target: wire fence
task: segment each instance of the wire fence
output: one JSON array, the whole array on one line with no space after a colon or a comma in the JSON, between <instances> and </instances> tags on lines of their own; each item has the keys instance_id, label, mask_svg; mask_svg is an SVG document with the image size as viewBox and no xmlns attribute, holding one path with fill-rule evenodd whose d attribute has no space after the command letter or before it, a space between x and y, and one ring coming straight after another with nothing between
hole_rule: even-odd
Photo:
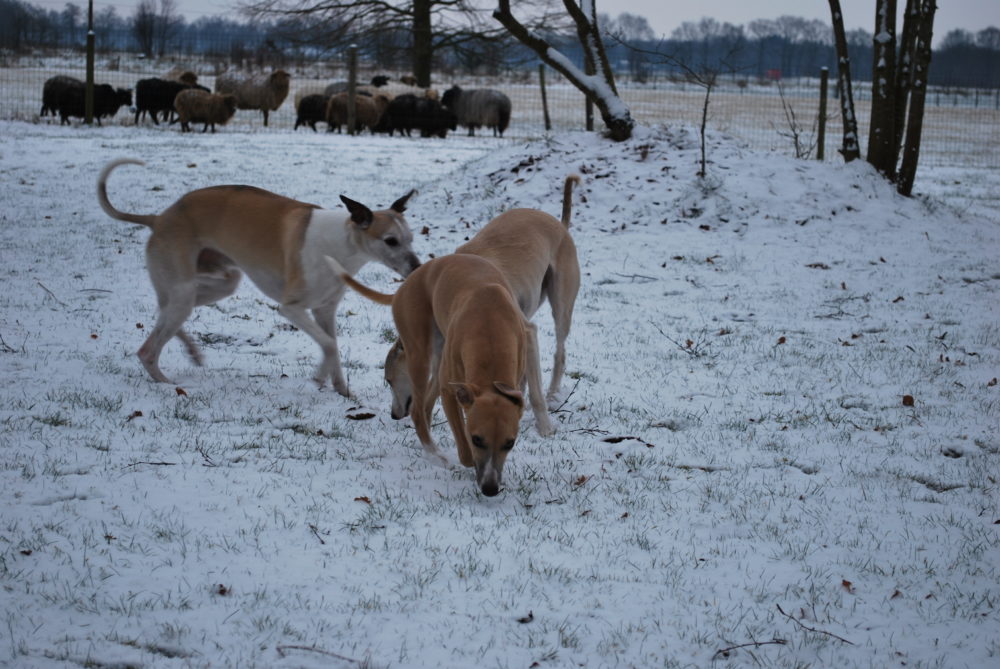
<instances>
[{"instance_id":1,"label":"wire fence","mask_svg":"<svg viewBox=\"0 0 1000 669\"><path fill-rule=\"evenodd\" d=\"M721 78L708 97L708 128L735 136L749 147L814 158L820 98L819 77L777 81L733 77ZM1000 168L1000 89L930 88L927 97L920 160L923 165ZM0 57L0 119L59 124L59 117L41 116L43 84L51 76L62 75L85 79L84 56L77 51L61 56ZM621 77L618 90L638 122L699 125L706 98L706 89L685 80L664 78L643 84ZM453 74L438 74L434 87L441 93L455 83L465 88L493 88L506 94L512 101L512 118L504 138L521 139L540 136L546 131L539 69L526 69L501 76L481 77ZM330 83L348 79L344 62L329 61L318 63L286 63L283 68L291 74L290 92L281 107L272 114L265 130L261 113L251 110L240 111L221 132L291 131L296 121L295 101L298 94L320 90ZM95 66L95 82L133 89L139 79L164 76L177 67L197 73L199 84L212 89L216 77L234 66L226 60L142 59L133 54L99 54ZM582 129L586 124L584 96L553 70L546 69L546 99L552 130ZM825 160L838 161L842 137L839 102L833 98L831 84L824 147ZM870 91L865 82L856 82L854 93L863 151L867 141ZM137 120L127 107L102 124L154 128L148 119ZM361 69L357 79L364 84L376 74L386 74L395 82L400 73ZM160 132L179 132L178 125L159 125ZM248 63L247 70L261 71Z\"/></svg>"}]
</instances>

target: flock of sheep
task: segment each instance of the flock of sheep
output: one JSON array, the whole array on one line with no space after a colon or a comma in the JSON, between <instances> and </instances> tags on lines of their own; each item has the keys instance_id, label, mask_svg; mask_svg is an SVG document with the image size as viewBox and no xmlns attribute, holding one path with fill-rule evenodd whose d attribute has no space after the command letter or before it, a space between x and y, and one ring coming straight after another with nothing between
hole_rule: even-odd
<instances>
[{"instance_id":1,"label":"flock of sheep","mask_svg":"<svg viewBox=\"0 0 1000 669\"><path fill-rule=\"evenodd\" d=\"M410 135L415 129L424 137L445 137L448 131L464 125L472 136L479 127L492 129L494 136L502 136L510 122L511 102L503 93L490 89L463 90L456 85L439 96L436 90L416 87L412 77L402 76L399 83L390 83L389 76L377 75L366 85L357 86L354 98L355 133L365 129L375 133ZM216 78L214 92L197 83L197 74L175 67L166 76L139 80L135 87L134 117L136 125L147 116L158 126L160 120L180 123L181 131L190 131L192 122L204 124L203 132L227 123L238 110L258 110L262 112L264 125L268 125L269 113L278 109L288 96L292 77L282 69L269 74L243 75L225 73ZM306 124L316 132L316 123L326 123L329 131L339 131L348 124L350 102L347 82L334 82L320 90L300 90L295 97L296 117L295 130ZM84 118L84 81L61 75L48 78L43 87L41 115L59 115L63 125L72 117ZM101 118L114 116L120 108L132 106L132 90L97 84L94 89L94 117L100 126Z\"/></svg>"}]
</instances>

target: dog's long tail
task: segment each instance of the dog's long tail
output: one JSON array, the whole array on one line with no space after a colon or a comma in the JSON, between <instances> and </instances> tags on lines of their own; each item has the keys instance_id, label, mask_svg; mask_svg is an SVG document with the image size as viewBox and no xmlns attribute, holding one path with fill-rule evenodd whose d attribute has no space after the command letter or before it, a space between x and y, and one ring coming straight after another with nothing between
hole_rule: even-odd
<instances>
[{"instance_id":1,"label":"dog's long tail","mask_svg":"<svg viewBox=\"0 0 1000 669\"><path fill-rule=\"evenodd\" d=\"M145 165L145 163L135 159L124 158L112 161L102 170L98 178L97 189L98 200L105 213L111 217L120 220L145 225L151 228L156 218L156 215L140 215L120 211L111 204L107 196L106 183L109 176L113 169L122 164L128 164Z\"/></svg>"},{"instance_id":2,"label":"dog's long tail","mask_svg":"<svg viewBox=\"0 0 1000 669\"><path fill-rule=\"evenodd\" d=\"M341 265L332 257L326 256L327 263L346 285L347 285L363 296L377 303L384 305L392 305L394 297L394 295L381 293L370 288L360 283L351 277Z\"/></svg>"},{"instance_id":3,"label":"dog's long tail","mask_svg":"<svg viewBox=\"0 0 1000 669\"><path fill-rule=\"evenodd\" d=\"M566 177L564 185L564 192L562 208L562 223L567 229L570 228L572 204L572 194L574 186L580 183L580 177L574 173Z\"/></svg>"}]
</instances>

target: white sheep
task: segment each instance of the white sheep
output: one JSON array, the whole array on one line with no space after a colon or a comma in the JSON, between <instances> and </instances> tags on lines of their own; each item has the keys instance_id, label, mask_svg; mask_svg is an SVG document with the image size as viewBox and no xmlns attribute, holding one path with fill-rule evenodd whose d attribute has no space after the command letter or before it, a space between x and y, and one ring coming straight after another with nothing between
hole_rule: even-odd
<instances>
[{"instance_id":1,"label":"white sheep","mask_svg":"<svg viewBox=\"0 0 1000 669\"><path fill-rule=\"evenodd\" d=\"M216 78L215 85L215 93L235 95L237 109L258 109L262 111L264 120L264 126L268 125L268 112L277 110L288 95L291 76L283 70L277 70L268 75L261 74L244 77L234 74L223 74Z\"/></svg>"}]
</instances>

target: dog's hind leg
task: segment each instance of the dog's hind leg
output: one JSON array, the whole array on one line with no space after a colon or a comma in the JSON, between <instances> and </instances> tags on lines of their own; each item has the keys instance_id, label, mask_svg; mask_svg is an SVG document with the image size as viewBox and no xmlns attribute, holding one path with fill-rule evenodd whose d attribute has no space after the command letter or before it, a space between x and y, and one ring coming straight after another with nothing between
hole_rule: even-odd
<instances>
[{"instance_id":1,"label":"dog's hind leg","mask_svg":"<svg viewBox=\"0 0 1000 669\"><path fill-rule=\"evenodd\" d=\"M548 410L545 398L542 394L542 385L536 325L526 321L525 325L526 339L526 361L525 372L529 392L528 396L536 422L536 427L540 435L549 436L555 432L548 414Z\"/></svg>"},{"instance_id":2,"label":"dog's hind leg","mask_svg":"<svg viewBox=\"0 0 1000 669\"><path fill-rule=\"evenodd\" d=\"M547 280L547 291L555 328L556 344L552 374L547 396L549 403L557 401L565 368L565 342L570 331L575 303L580 283L580 272L575 247L570 239L560 247L558 263L559 271L551 273Z\"/></svg>"},{"instance_id":3,"label":"dog's hind leg","mask_svg":"<svg viewBox=\"0 0 1000 669\"><path fill-rule=\"evenodd\" d=\"M217 302L233 294L241 281L242 273L234 266L214 266L211 271L206 270L201 259L199 259L199 272L197 276L198 285L195 301L195 306L201 306ZM203 366L204 359L197 345L182 327L177 331L176 336L183 344L189 356L197 366Z\"/></svg>"},{"instance_id":4,"label":"dog's hind leg","mask_svg":"<svg viewBox=\"0 0 1000 669\"><path fill-rule=\"evenodd\" d=\"M157 321L151 333L139 350L137 355L146 370L154 380L170 384L170 380L159 370L158 361L163 348L167 342L181 331L181 327L193 310L195 302L195 293L194 286L180 284L171 288L169 293L160 295L160 306Z\"/></svg>"},{"instance_id":5,"label":"dog's hind leg","mask_svg":"<svg viewBox=\"0 0 1000 669\"><path fill-rule=\"evenodd\" d=\"M203 366L204 362L204 359L198 347L190 336L189 336L182 327L177 332L175 336L182 342L189 356L197 366Z\"/></svg>"}]
</instances>

